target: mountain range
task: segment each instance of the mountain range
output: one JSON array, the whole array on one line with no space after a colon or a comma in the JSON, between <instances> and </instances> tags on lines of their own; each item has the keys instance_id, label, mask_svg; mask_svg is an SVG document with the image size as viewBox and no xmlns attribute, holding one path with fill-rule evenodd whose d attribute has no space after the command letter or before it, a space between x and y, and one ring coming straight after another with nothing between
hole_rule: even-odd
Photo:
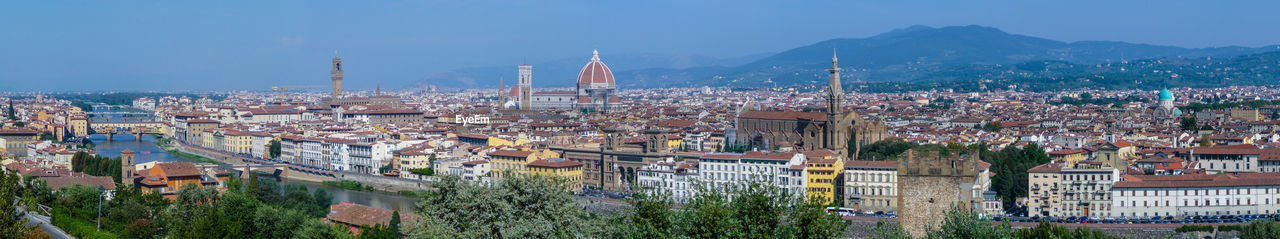
<instances>
[{"instance_id":1,"label":"mountain range","mask_svg":"<svg viewBox=\"0 0 1280 239\"><path fill-rule=\"evenodd\" d=\"M602 54L602 59L613 69L620 88L711 86L802 86L819 84L826 79L833 52L838 54L844 81L922 85L929 82L966 80L1019 79L1033 79L1039 77L1066 77L1076 73L1103 74L1119 73L1124 64L1161 60L1197 64L1220 64L1224 59L1280 50L1280 45L1257 47L1239 47L1189 48L1110 41L1089 41L1067 42L1008 33L992 27L970 25L942 27L912 26L865 38L844 38L827 40L773 54L724 59L694 56L612 57ZM552 62L543 66L535 65L534 87L567 87L572 85L578 70L588 57ZM454 87L467 88L496 85L496 83L478 83L473 79L492 79L482 77L492 72L515 73L514 65L497 68L472 68L438 74L426 81L436 83L455 82ZM1080 69L1099 66L1086 71L1006 74L997 71L1006 70L1012 65L1046 65L1071 66ZM1261 55L1250 59L1255 61L1280 60L1269 55ZM1043 71L1064 70L1047 66ZM1235 73L1219 72L1218 75Z\"/></svg>"}]
</instances>

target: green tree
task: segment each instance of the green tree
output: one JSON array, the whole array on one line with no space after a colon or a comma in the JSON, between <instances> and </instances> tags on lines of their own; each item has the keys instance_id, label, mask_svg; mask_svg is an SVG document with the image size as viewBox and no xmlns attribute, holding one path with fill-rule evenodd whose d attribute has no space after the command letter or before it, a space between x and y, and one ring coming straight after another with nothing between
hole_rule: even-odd
<instances>
[{"instance_id":1,"label":"green tree","mask_svg":"<svg viewBox=\"0 0 1280 239\"><path fill-rule=\"evenodd\" d=\"M632 189L637 192L630 200L634 209L626 216L627 222L621 225L630 227L624 230L624 237L629 238L662 238L669 237L673 232L673 220L672 203L667 195L654 190L645 190L637 186Z\"/></svg>"},{"instance_id":2,"label":"green tree","mask_svg":"<svg viewBox=\"0 0 1280 239\"><path fill-rule=\"evenodd\" d=\"M1001 225L996 225L989 221L980 219L974 212L955 206L947 212L942 225L928 233L928 238L1013 238L1013 231L1008 223Z\"/></svg>"},{"instance_id":3,"label":"green tree","mask_svg":"<svg viewBox=\"0 0 1280 239\"><path fill-rule=\"evenodd\" d=\"M483 185L463 181L456 176L446 176L432 185L437 189L436 194L428 194L420 200L417 212L424 218L406 233L411 237L456 238L574 238L591 237L599 232L594 229L601 227L592 225L576 199L571 193L564 179L539 176L511 176L493 184Z\"/></svg>"},{"instance_id":4,"label":"green tree","mask_svg":"<svg viewBox=\"0 0 1280 239\"><path fill-rule=\"evenodd\" d=\"M401 217L398 211L393 211L392 217L389 222L388 229L389 232L392 236L392 238L403 238L404 236L401 227Z\"/></svg>"},{"instance_id":5,"label":"green tree","mask_svg":"<svg viewBox=\"0 0 1280 239\"><path fill-rule=\"evenodd\" d=\"M790 221L789 228L792 228L797 237L802 239L813 238L837 238L842 236L842 234L851 222L845 220L838 215L826 212L823 200L817 197L809 197L808 200L794 200L789 212L791 214L787 217Z\"/></svg>"},{"instance_id":6,"label":"green tree","mask_svg":"<svg viewBox=\"0 0 1280 239\"><path fill-rule=\"evenodd\" d=\"M0 170L0 235L5 235L5 237L17 237L21 235L27 235L36 229L33 227L24 226L27 220L19 210L19 197L24 197L21 194L22 189L19 177L16 173L5 170Z\"/></svg>"},{"instance_id":7,"label":"green tree","mask_svg":"<svg viewBox=\"0 0 1280 239\"><path fill-rule=\"evenodd\" d=\"M8 101L8 109L7 111L9 120L14 121L18 120L16 114L16 112L13 105L13 100L11 97Z\"/></svg>"},{"instance_id":8,"label":"green tree","mask_svg":"<svg viewBox=\"0 0 1280 239\"><path fill-rule=\"evenodd\" d=\"M272 140L270 143L268 148L269 152L269 157L273 159L275 159L279 157L281 153L281 148L280 141L278 140Z\"/></svg>"},{"instance_id":9,"label":"green tree","mask_svg":"<svg viewBox=\"0 0 1280 239\"><path fill-rule=\"evenodd\" d=\"M1181 119L1180 124L1180 128L1187 131L1196 131L1198 130L1198 126L1197 121L1195 117L1185 117Z\"/></svg>"},{"instance_id":10,"label":"green tree","mask_svg":"<svg viewBox=\"0 0 1280 239\"><path fill-rule=\"evenodd\" d=\"M315 213L318 217L324 217L328 215L330 205L333 203L333 196L326 191L325 189L321 188L317 188L312 196Z\"/></svg>"},{"instance_id":11,"label":"green tree","mask_svg":"<svg viewBox=\"0 0 1280 239\"><path fill-rule=\"evenodd\" d=\"M247 196L252 199L257 200L261 198L260 194L262 190L261 191L260 181L256 173L249 172L250 175L248 183L244 190Z\"/></svg>"},{"instance_id":12,"label":"green tree","mask_svg":"<svg viewBox=\"0 0 1280 239\"><path fill-rule=\"evenodd\" d=\"M257 232L254 231L257 225L253 224L256 210L262 204L245 193L237 191L228 191L223 196L218 205L218 210L220 210L220 215L225 217L226 224L221 228L229 235L253 235Z\"/></svg>"},{"instance_id":13,"label":"green tree","mask_svg":"<svg viewBox=\"0 0 1280 239\"><path fill-rule=\"evenodd\" d=\"M1239 237L1243 239L1252 239L1275 238L1280 238L1280 225L1269 219L1262 219L1260 220L1256 220L1245 226L1240 232Z\"/></svg>"}]
</instances>

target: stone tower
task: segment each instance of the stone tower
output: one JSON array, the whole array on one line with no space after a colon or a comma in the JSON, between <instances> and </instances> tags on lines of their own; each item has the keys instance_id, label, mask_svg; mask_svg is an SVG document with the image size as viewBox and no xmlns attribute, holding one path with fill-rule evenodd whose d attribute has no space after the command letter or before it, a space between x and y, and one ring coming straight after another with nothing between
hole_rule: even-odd
<instances>
[{"instance_id":1,"label":"stone tower","mask_svg":"<svg viewBox=\"0 0 1280 239\"><path fill-rule=\"evenodd\" d=\"M501 109L505 107L506 99L506 95L504 83L504 78L500 77L499 87L497 91L497 107L495 108Z\"/></svg>"},{"instance_id":2,"label":"stone tower","mask_svg":"<svg viewBox=\"0 0 1280 239\"><path fill-rule=\"evenodd\" d=\"M832 67L828 70L830 74L827 99L828 110L827 111L827 124L824 128L824 148L831 149L847 157L847 143L848 138L845 136L847 129L842 128L845 115L843 112L843 90L839 74L841 70L838 65L838 59L833 49Z\"/></svg>"},{"instance_id":3,"label":"stone tower","mask_svg":"<svg viewBox=\"0 0 1280 239\"><path fill-rule=\"evenodd\" d=\"M343 76L342 63L342 59L335 54L332 63L331 75L332 87L331 98L335 99L339 98L342 94L342 86Z\"/></svg>"},{"instance_id":4,"label":"stone tower","mask_svg":"<svg viewBox=\"0 0 1280 239\"><path fill-rule=\"evenodd\" d=\"M128 186L133 184L133 178L136 176L134 164L135 164L135 152L129 149L125 149L121 151L121 175L121 181L124 185Z\"/></svg>"},{"instance_id":5,"label":"stone tower","mask_svg":"<svg viewBox=\"0 0 1280 239\"><path fill-rule=\"evenodd\" d=\"M518 91L519 108L525 110L531 109L532 70L532 66L527 64L520 64L519 67L519 76L518 81L519 93Z\"/></svg>"},{"instance_id":6,"label":"stone tower","mask_svg":"<svg viewBox=\"0 0 1280 239\"><path fill-rule=\"evenodd\" d=\"M897 199L899 211L899 224L908 232L916 237L924 237L929 227L941 225L947 212L953 207L958 207L964 210L981 210L980 204L982 199L975 196L979 158L977 154L959 155L943 155L937 150L917 151L913 149L905 152L898 157L898 177L897 188L899 192Z\"/></svg>"}]
</instances>

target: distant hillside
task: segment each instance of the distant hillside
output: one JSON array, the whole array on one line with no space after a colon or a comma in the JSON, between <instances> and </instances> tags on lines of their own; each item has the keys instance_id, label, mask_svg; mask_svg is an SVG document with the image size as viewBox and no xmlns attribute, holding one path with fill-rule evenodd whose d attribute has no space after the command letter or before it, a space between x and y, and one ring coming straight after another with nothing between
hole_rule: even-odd
<instances>
[{"instance_id":1,"label":"distant hillside","mask_svg":"<svg viewBox=\"0 0 1280 239\"><path fill-rule=\"evenodd\" d=\"M1141 64L1149 59L1158 59L1167 63L1232 65L1236 63L1218 61L1224 58L1243 59L1250 57L1258 61L1276 60L1265 54L1243 57L1247 55L1280 50L1280 46L1249 47L1188 48L1109 41L1066 42L1008 33L995 28L971 25L935 28L917 25L866 38L827 40L777 53L724 59L693 55L643 55L637 56L602 54L602 58L614 71L620 88L711 86L756 87L765 86L808 86L825 83L833 49L838 52L846 85L855 82L893 82L874 84L878 86L899 85L925 86L932 82L1032 78L1058 79L1086 74L1114 74L1125 79L1156 79L1151 75L1136 76L1135 70L1156 66L1129 65L1124 72L1115 67L1127 64ZM498 76L505 76L509 86L515 81L516 67L513 65L473 68L436 73L423 82L445 87L464 88L496 87ZM589 56L585 53L582 57L534 63L535 87L569 87ZM1099 84L1118 88L1126 84L1099 83L1115 79L1100 79L1082 83L1062 83L1058 86ZM1211 74L1216 76L1245 74L1239 66ZM1187 84L1203 85L1219 80L1213 77ZM1113 67L1096 68L1097 64L1108 64ZM1245 81L1245 78L1236 78L1227 82ZM1039 69L1045 72L1035 72L1027 69Z\"/></svg>"},{"instance_id":2,"label":"distant hillside","mask_svg":"<svg viewBox=\"0 0 1280 239\"><path fill-rule=\"evenodd\" d=\"M1071 43L1007 33L995 28L979 26L958 26L937 28L914 26L867 38L855 39L834 39L792 49L741 66L693 68L675 71L668 69L648 69L617 72L619 82L634 81L633 85L651 87L700 85L726 86L803 85L825 79L833 49L839 52L841 66L846 69L844 80L849 81L926 81L937 72L963 65L1013 64L1022 62L1051 60L1083 64L1092 64L1140 59L1171 58L1225 57L1264 52L1279 49L1275 46L1255 48L1230 47L1191 49L1178 47L1103 41L1084 41Z\"/></svg>"},{"instance_id":3,"label":"distant hillside","mask_svg":"<svg viewBox=\"0 0 1280 239\"><path fill-rule=\"evenodd\" d=\"M889 92L923 90L953 90L961 92L981 91L991 89L1008 89L1012 86L1020 89L1034 91L1045 91L1086 87L1102 89L1143 89L1152 90L1167 87L1215 87L1239 85L1274 85L1280 82L1280 51L1228 57L1178 58L1165 58L1130 61L1122 63L1087 64L1076 64L1063 61L1031 61L1015 64L988 65L976 64L963 65L924 74L925 80L909 82L879 82L851 85L850 89L869 92Z\"/></svg>"}]
</instances>

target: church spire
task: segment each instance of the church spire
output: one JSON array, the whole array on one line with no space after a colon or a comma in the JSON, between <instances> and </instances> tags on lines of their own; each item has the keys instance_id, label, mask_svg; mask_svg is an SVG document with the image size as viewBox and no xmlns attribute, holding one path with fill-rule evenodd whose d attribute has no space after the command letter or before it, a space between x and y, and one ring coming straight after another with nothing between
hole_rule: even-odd
<instances>
[{"instance_id":1,"label":"church spire","mask_svg":"<svg viewBox=\"0 0 1280 239\"><path fill-rule=\"evenodd\" d=\"M838 59L835 51L833 48L832 68L828 69L829 73L830 73L828 91L828 99L829 115L841 115L842 111L843 89L841 84L840 75L841 68L838 65Z\"/></svg>"}]
</instances>

